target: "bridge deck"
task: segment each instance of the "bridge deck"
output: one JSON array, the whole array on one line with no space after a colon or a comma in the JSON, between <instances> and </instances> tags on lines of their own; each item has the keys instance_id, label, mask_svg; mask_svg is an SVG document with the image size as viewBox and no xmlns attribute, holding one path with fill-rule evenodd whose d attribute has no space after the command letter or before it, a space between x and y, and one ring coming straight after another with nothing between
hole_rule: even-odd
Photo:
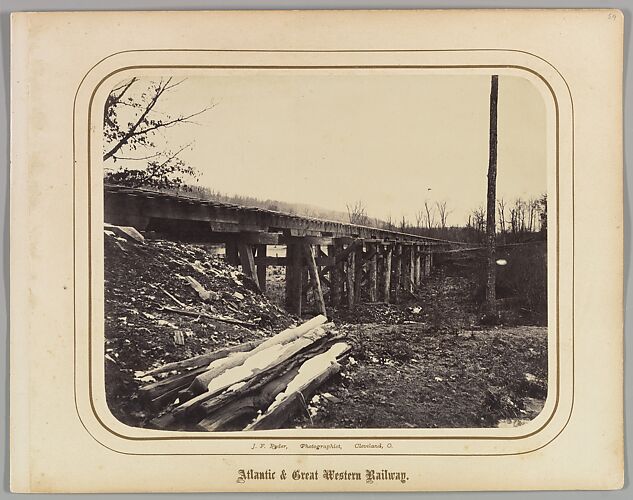
<instances>
[{"instance_id":1,"label":"bridge deck","mask_svg":"<svg viewBox=\"0 0 633 500\"><path fill-rule=\"evenodd\" d=\"M336 238L347 237L368 240L419 243L432 246L458 243L396 231L300 216L264 209L212 201L136 188L106 185L104 189L104 210L105 220L114 224L127 224L140 225L142 229L153 229L165 232L177 233L184 239L202 239L213 241L213 234L240 233L260 234L262 241L251 241L270 244L284 243L283 237L326 237ZM315 238L314 244L318 244Z\"/></svg>"}]
</instances>

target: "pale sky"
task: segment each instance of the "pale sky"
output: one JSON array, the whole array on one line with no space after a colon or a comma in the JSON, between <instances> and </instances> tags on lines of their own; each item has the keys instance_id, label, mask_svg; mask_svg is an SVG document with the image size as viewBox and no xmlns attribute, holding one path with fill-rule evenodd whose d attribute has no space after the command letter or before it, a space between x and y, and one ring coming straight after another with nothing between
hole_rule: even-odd
<instances>
[{"instance_id":1,"label":"pale sky","mask_svg":"<svg viewBox=\"0 0 633 500\"><path fill-rule=\"evenodd\" d=\"M347 203L362 200L370 216L399 221L404 214L411 223L425 202L445 201L452 212L447 223L463 225L472 210L485 203L488 158L490 76L354 71L344 74L330 70L256 71L238 70L190 77L157 105L158 113L188 114L215 102L215 108L196 118L197 125L183 125L166 130L156 143L167 142L172 148L194 141L193 149L182 156L203 173L199 183L221 192L304 203L345 211ZM542 95L528 80L512 76L499 77L498 160L497 196L507 199L536 197L546 191L546 113Z\"/></svg>"}]
</instances>

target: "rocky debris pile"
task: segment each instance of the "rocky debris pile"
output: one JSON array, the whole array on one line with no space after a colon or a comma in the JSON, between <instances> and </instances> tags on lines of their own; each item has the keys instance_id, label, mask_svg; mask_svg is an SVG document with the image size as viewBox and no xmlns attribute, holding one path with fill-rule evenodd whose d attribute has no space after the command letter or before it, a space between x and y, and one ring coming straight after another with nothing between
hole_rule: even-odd
<instances>
[{"instance_id":1,"label":"rocky debris pile","mask_svg":"<svg viewBox=\"0 0 633 500\"><path fill-rule=\"evenodd\" d=\"M151 370L143 376L160 376L162 380L145 385L140 389L143 399L153 406L168 405L161 417L151 420L151 426L159 429L208 431L273 429L282 427L296 411L310 412L307 402L320 385L340 370L339 362L347 356L350 347L324 316L319 315L297 327L287 329L270 338L215 351Z\"/></svg>"},{"instance_id":2,"label":"rocky debris pile","mask_svg":"<svg viewBox=\"0 0 633 500\"><path fill-rule=\"evenodd\" d=\"M212 350L236 346L268 337L275 332L294 324L298 321L272 302L260 292L252 281L205 246L150 239L132 228L107 225L104 229L104 287L106 395L109 407L115 416L128 425L144 426L155 416L138 397L139 385L156 380L143 374L156 367L193 357Z\"/></svg>"}]
</instances>

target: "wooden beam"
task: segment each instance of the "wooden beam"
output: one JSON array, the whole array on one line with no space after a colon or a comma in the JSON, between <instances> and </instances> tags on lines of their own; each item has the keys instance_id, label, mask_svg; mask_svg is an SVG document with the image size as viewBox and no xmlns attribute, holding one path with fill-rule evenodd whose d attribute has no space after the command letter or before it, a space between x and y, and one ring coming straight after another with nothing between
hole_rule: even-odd
<instances>
[{"instance_id":1,"label":"wooden beam","mask_svg":"<svg viewBox=\"0 0 633 500\"><path fill-rule=\"evenodd\" d=\"M266 292L267 270L267 266L265 262L257 263L257 276L260 289L262 292ZM266 258L267 246L266 244L259 244L255 246L257 257Z\"/></svg>"},{"instance_id":2,"label":"wooden beam","mask_svg":"<svg viewBox=\"0 0 633 500\"><path fill-rule=\"evenodd\" d=\"M258 265L263 264L269 266L287 266L287 257L275 257L269 256L261 257L258 255L256 255L255 260L255 264ZM331 257L315 257L316 262L317 266L324 266L328 267L321 270L321 274L328 272L331 266L334 262L334 259Z\"/></svg>"},{"instance_id":3,"label":"wooden beam","mask_svg":"<svg viewBox=\"0 0 633 500\"><path fill-rule=\"evenodd\" d=\"M252 280L253 280L257 287L261 290L255 266L254 259L254 250L252 245L244 243L238 243L239 255L240 260L242 268L242 272Z\"/></svg>"},{"instance_id":4,"label":"wooden beam","mask_svg":"<svg viewBox=\"0 0 633 500\"><path fill-rule=\"evenodd\" d=\"M393 258L394 274L394 279L393 288L394 292L393 296L395 301L398 302L400 297L400 293L402 270L402 245L398 243L395 247Z\"/></svg>"},{"instance_id":5,"label":"wooden beam","mask_svg":"<svg viewBox=\"0 0 633 500\"><path fill-rule=\"evenodd\" d=\"M368 254L371 256L369 260L369 285L368 289L370 302L374 302L377 301L377 255L378 245L375 243L368 243Z\"/></svg>"},{"instance_id":6,"label":"wooden beam","mask_svg":"<svg viewBox=\"0 0 633 500\"><path fill-rule=\"evenodd\" d=\"M421 280L421 257L420 248L417 244L414 247L414 284L417 288L420 284Z\"/></svg>"},{"instance_id":7,"label":"wooden beam","mask_svg":"<svg viewBox=\"0 0 633 500\"><path fill-rule=\"evenodd\" d=\"M359 303L361 296L362 281L363 275L364 256L363 247L359 246L356 250L355 262L354 283L354 303Z\"/></svg>"},{"instance_id":8,"label":"wooden beam","mask_svg":"<svg viewBox=\"0 0 633 500\"><path fill-rule=\"evenodd\" d=\"M431 254L427 246L425 253L424 251L424 275L425 277L430 275L431 271Z\"/></svg>"},{"instance_id":9,"label":"wooden beam","mask_svg":"<svg viewBox=\"0 0 633 500\"><path fill-rule=\"evenodd\" d=\"M281 244L301 244L305 243L313 245L331 245L333 242L333 238L329 237L309 235L301 236L294 236L280 235L278 243Z\"/></svg>"},{"instance_id":10,"label":"wooden beam","mask_svg":"<svg viewBox=\"0 0 633 500\"><path fill-rule=\"evenodd\" d=\"M258 267L260 265L273 266L286 266L288 261L288 257L277 257L267 256L263 257L258 255L255 258L255 263Z\"/></svg>"},{"instance_id":11,"label":"wooden beam","mask_svg":"<svg viewBox=\"0 0 633 500\"><path fill-rule=\"evenodd\" d=\"M338 259L338 255L343 251L342 243L335 241L334 244L328 247L328 254L336 263L330 267L330 279L331 283L330 290L330 303L335 307L339 305L341 301L343 285L343 276L344 264L342 260ZM322 269L321 273L326 274L328 267Z\"/></svg>"},{"instance_id":12,"label":"wooden beam","mask_svg":"<svg viewBox=\"0 0 633 500\"><path fill-rule=\"evenodd\" d=\"M390 303L391 274L392 266L392 259L393 249L391 245L387 245L384 252L383 257L383 275L383 299L385 303Z\"/></svg>"},{"instance_id":13,"label":"wooden beam","mask_svg":"<svg viewBox=\"0 0 633 500\"><path fill-rule=\"evenodd\" d=\"M355 255L356 255L354 251L350 251L347 257L346 270L345 275L346 279L347 305L350 310L354 308L354 300L355 266Z\"/></svg>"},{"instance_id":14,"label":"wooden beam","mask_svg":"<svg viewBox=\"0 0 633 500\"><path fill-rule=\"evenodd\" d=\"M414 273L414 249L413 245L407 244L409 245L403 245L403 259L402 257L403 265L403 286L404 290L410 293L413 293Z\"/></svg>"},{"instance_id":15,"label":"wooden beam","mask_svg":"<svg viewBox=\"0 0 633 500\"><path fill-rule=\"evenodd\" d=\"M327 315L323 293L320 281L318 269L316 264L314 248L310 243L304 243L302 246L304 253L304 257L306 260L311 283L314 291L318 309L320 314Z\"/></svg>"},{"instance_id":16,"label":"wooden beam","mask_svg":"<svg viewBox=\"0 0 633 500\"><path fill-rule=\"evenodd\" d=\"M286 281L285 296L286 307L288 311L299 316L301 315L301 307L302 281L301 272L303 265L302 253L297 245L288 245L287 250Z\"/></svg>"},{"instance_id":17,"label":"wooden beam","mask_svg":"<svg viewBox=\"0 0 633 500\"><path fill-rule=\"evenodd\" d=\"M348 244L347 248L343 249L342 247L344 238L338 238L335 240L335 244L341 250L336 253L334 263L327 266L323 269L323 272L329 272L337 263L344 262L352 251L353 253L360 245L362 248L363 241L359 239L350 239L350 243Z\"/></svg>"},{"instance_id":18,"label":"wooden beam","mask_svg":"<svg viewBox=\"0 0 633 500\"><path fill-rule=\"evenodd\" d=\"M226 260L228 264L235 266L239 264L238 249L236 241L227 241L225 244L225 248Z\"/></svg>"},{"instance_id":19,"label":"wooden beam","mask_svg":"<svg viewBox=\"0 0 633 500\"><path fill-rule=\"evenodd\" d=\"M244 243L251 244L279 244L280 236L278 233L261 232L243 231L239 233L239 240Z\"/></svg>"}]
</instances>

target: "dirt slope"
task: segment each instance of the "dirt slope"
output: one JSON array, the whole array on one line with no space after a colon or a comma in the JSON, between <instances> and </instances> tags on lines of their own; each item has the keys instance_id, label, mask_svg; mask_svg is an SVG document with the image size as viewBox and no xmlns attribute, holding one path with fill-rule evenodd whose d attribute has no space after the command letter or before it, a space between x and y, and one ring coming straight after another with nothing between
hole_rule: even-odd
<instances>
[{"instance_id":1,"label":"dirt slope","mask_svg":"<svg viewBox=\"0 0 633 500\"><path fill-rule=\"evenodd\" d=\"M148 240L143 244L110 232L105 234L105 313L106 393L109 405L115 416L129 425L143 425L150 416L137 399L136 390L143 381L134 376L151 368L200 354L209 350L245 342L277 333L297 320L259 294L252 282L234 268L225 264L223 259L214 256L202 246L179 244L162 240ZM186 316L160 309L164 307L183 309L166 291L182 303L201 312L229 317L256 324L255 329L202 318ZM194 278L208 290L217 294L209 305L204 303L186 280L187 276ZM184 344L179 346L175 338L176 332L183 332Z\"/></svg>"}]
</instances>

